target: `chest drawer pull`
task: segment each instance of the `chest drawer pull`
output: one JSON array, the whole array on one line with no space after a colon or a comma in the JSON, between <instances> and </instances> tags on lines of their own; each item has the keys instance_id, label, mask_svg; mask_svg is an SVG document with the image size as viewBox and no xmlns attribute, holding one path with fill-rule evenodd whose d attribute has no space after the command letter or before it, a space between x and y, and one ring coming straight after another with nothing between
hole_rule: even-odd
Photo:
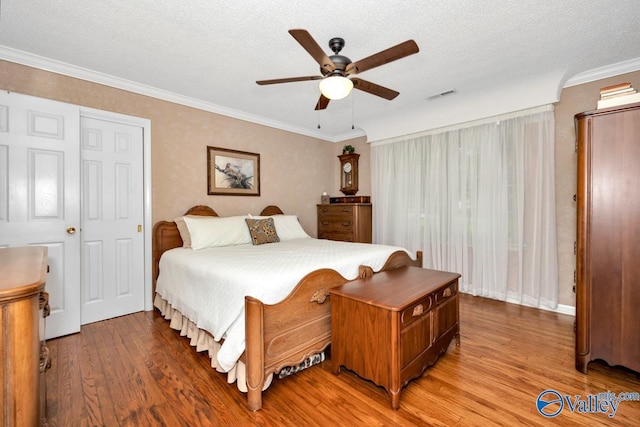
<instances>
[{"instance_id":1,"label":"chest drawer pull","mask_svg":"<svg viewBox=\"0 0 640 427\"><path fill-rule=\"evenodd\" d=\"M415 317L422 315L424 311L424 308L422 304L418 304L418 305L414 307L413 311L412 316Z\"/></svg>"},{"instance_id":2,"label":"chest drawer pull","mask_svg":"<svg viewBox=\"0 0 640 427\"><path fill-rule=\"evenodd\" d=\"M448 297L452 295L452 293L451 288L446 288L443 292L443 297Z\"/></svg>"}]
</instances>

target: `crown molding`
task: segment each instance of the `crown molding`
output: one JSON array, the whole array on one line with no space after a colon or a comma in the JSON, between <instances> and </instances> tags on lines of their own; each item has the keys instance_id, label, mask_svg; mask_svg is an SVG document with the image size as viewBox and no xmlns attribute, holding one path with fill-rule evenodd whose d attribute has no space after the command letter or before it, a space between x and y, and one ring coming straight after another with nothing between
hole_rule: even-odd
<instances>
[{"instance_id":1,"label":"crown molding","mask_svg":"<svg viewBox=\"0 0 640 427\"><path fill-rule=\"evenodd\" d=\"M233 109L181 95L92 70L0 45L0 59L39 69L50 72L84 80L175 103L261 125L335 143L345 140L365 135L363 131L358 129L353 132L332 136L285 123L268 119Z\"/></svg>"},{"instance_id":2,"label":"crown molding","mask_svg":"<svg viewBox=\"0 0 640 427\"><path fill-rule=\"evenodd\" d=\"M586 71L569 78L563 87L565 88L598 80L623 74L640 70L640 58L633 59L602 67Z\"/></svg>"}]
</instances>

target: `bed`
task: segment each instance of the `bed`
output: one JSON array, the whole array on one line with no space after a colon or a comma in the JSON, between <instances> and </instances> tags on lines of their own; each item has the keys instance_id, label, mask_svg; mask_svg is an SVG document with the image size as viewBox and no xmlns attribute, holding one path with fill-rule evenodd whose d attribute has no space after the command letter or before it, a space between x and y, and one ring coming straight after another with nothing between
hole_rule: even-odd
<instances>
[{"instance_id":1,"label":"bed","mask_svg":"<svg viewBox=\"0 0 640 427\"><path fill-rule=\"evenodd\" d=\"M171 322L170 326L189 338L196 351L209 351L212 367L227 374L228 383L236 382L239 389L247 394L248 408L258 411L262 406L262 393L270 384L274 376L315 363L330 343L331 328L330 319L329 289L360 277L407 265L422 266L422 254L418 252L415 259L405 249L388 246L328 241L310 238L304 231L298 232L293 222L302 230L295 216L286 215L276 206L268 206L257 216L221 217L209 206L194 206L174 221L160 221L153 228L153 252L154 306ZM226 225L224 237L219 235L214 239L232 239L231 244L206 246L197 227L214 221L218 224L237 224L247 219L253 244L233 242L235 225ZM273 239L268 230L277 231L283 239L259 245L256 239ZM188 222L192 241L183 246L184 224L180 221ZM262 234L253 232L252 224L267 226ZM338 255L337 260L324 258L327 252ZM268 267L266 273L259 269L261 263ZM215 278L216 286L210 286L210 276ZM246 267L245 260L251 264L251 268Z\"/></svg>"}]
</instances>

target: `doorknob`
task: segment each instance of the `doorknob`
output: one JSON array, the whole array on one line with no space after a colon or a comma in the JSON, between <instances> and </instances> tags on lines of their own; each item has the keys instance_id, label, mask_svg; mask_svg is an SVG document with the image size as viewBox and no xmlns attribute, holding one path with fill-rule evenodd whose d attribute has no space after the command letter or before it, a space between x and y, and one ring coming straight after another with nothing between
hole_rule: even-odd
<instances>
[{"instance_id":1,"label":"doorknob","mask_svg":"<svg viewBox=\"0 0 640 427\"><path fill-rule=\"evenodd\" d=\"M67 231L68 234L74 234L76 231L75 227L68 227L66 231Z\"/></svg>"}]
</instances>

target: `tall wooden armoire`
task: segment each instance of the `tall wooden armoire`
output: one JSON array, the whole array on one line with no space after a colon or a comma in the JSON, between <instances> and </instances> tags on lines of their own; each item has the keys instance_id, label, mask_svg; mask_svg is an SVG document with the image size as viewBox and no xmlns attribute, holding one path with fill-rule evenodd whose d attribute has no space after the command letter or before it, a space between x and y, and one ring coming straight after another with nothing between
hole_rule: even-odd
<instances>
[{"instance_id":1,"label":"tall wooden armoire","mask_svg":"<svg viewBox=\"0 0 640 427\"><path fill-rule=\"evenodd\" d=\"M587 374L587 364L597 358L613 366L621 365L640 373L640 103L582 113L575 116L577 133L577 199L576 290L576 370Z\"/></svg>"}]
</instances>

